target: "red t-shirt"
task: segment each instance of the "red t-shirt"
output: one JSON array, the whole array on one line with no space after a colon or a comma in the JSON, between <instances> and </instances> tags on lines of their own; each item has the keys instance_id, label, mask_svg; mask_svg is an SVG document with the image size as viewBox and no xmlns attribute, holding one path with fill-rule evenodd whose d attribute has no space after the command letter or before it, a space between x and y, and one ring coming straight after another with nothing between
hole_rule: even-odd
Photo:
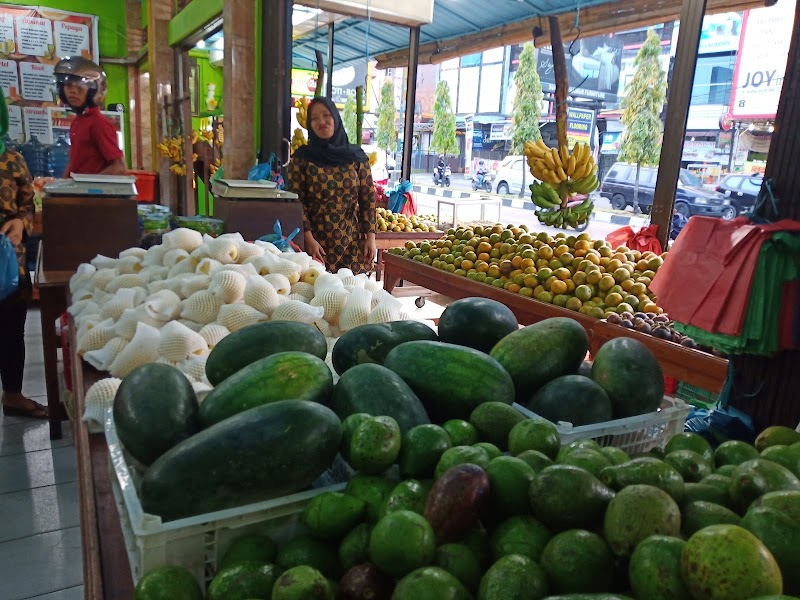
<instances>
[{"instance_id":1,"label":"red t-shirt","mask_svg":"<svg viewBox=\"0 0 800 600\"><path fill-rule=\"evenodd\" d=\"M66 175L71 173L88 174L98 174L116 160L124 156L118 145L117 134L112 124L100 111L98 107L86 108L83 114L77 116L70 128L70 159Z\"/></svg>"}]
</instances>

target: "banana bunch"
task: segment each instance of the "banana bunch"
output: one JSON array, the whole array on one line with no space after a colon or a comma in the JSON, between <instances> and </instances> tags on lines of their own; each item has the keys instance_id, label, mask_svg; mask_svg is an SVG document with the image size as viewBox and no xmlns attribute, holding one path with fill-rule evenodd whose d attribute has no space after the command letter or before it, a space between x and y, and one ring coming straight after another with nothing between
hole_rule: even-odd
<instances>
[{"instance_id":1,"label":"banana bunch","mask_svg":"<svg viewBox=\"0 0 800 600\"><path fill-rule=\"evenodd\" d=\"M293 153L299 148L307 144L307 142L303 130L300 128L295 128L291 141L291 152Z\"/></svg>"},{"instance_id":2,"label":"banana bunch","mask_svg":"<svg viewBox=\"0 0 800 600\"><path fill-rule=\"evenodd\" d=\"M209 171L211 175L215 174L217 171L222 165L222 161L220 158L216 158L213 163L209 165Z\"/></svg>"},{"instance_id":3,"label":"banana bunch","mask_svg":"<svg viewBox=\"0 0 800 600\"><path fill-rule=\"evenodd\" d=\"M556 185L567 182L571 193L587 194L595 189L598 184L596 177L596 166L588 144L576 142L571 153L566 145L562 145L559 149L547 147L540 138L536 143L529 141L525 143L524 152L532 175L541 181Z\"/></svg>"},{"instance_id":4,"label":"banana bunch","mask_svg":"<svg viewBox=\"0 0 800 600\"><path fill-rule=\"evenodd\" d=\"M368 159L370 166L374 166L377 162L378 158L378 151L374 151L369 154L368 155Z\"/></svg>"},{"instance_id":5,"label":"banana bunch","mask_svg":"<svg viewBox=\"0 0 800 600\"><path fill-rule=\"evenodd\" d=\"M531 193L531 199L534 204L539 207L548 210L556 209L561 207L562 201L557 190L550 184L546 182L541 183L535 182L529 186Z\"/></svg>"},{"instance_id":6,"label":"banana bunch","mask_svg":"<svg viewBox=\"0 0 800 600\"><path fill-rule=\"evenodd\" d=\"M307 112L308 104L306 100L302 99L297 99L295 102L295 107L298 108L297 120L299 125L304 129L308 130L307 123Z\"/></svg>"},{"instance_id":7,"label":"banana bunch","mask_svg":"<svg viewBox=\"0 0 800 600\"><path fill-rule=\"evenodd\" d=\"M590 216L593 209L593 203L589 198L585 198L578 206L564 208L536 210L535 213L540 222L544 225L563 228L571 227L576 228L586 223Z\"/></svg>"},{"instance_id":8,"label":"banana bunch","mask_svg":"<svg viewBox=\"0 0 800 600\"><path fill-rule=\"evenodd\" d=\"M178 136L166 138L156 146L159 152L163 157L168 158L174 162L183 162L183 138Z\"/></svg>"}]
</instances>

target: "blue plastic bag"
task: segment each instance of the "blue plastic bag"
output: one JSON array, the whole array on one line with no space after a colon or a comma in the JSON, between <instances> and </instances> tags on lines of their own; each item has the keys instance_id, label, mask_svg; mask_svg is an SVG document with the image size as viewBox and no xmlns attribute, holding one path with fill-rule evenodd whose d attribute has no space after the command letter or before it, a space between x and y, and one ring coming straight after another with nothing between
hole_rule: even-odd
<instances>
[{"instance_id":1,"label":"blue plastic bag","mask_svg":"<svg viewBox=\"0 0 800 600\"><path fill-rule=\"evenodd\" d=\"M0 234L0 302L15 292L19 286L19 269L16 251L14 247L5 234Z\"/></svg>"},{"instance_id":2,"label":"blue plastic bag","mask_svg":"<svg viewBox=\"0 0 800 600\"><path fill-rule=\"evenodd\" d=\"M406 194L412 190L413 186L410 181L405 180L394 188L388 191L387 209L391 212L396 213L401 213L403 206L406 201Z\"/></svg>"},{"instance_id":3,"label":"blue plastic bag","mask_svg":"<svg viewBox=\"0 0 800 600\"><path fill-rule=\"evenodd\" d=\"M295 252L291 245L291 240L299 234L301 228L297 228L290 234L284 238L282 232L282 228L279 220L277 219L273 229L275 233L262 236L257 240L271 243L283 252Z\"/></svg>"}]
</instances>

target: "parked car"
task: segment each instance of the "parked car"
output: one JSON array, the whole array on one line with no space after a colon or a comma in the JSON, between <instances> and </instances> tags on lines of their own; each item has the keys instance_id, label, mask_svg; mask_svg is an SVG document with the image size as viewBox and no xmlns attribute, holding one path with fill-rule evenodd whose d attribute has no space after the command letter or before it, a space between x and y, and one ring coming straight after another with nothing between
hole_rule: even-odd
<instances>
[{"instance_id":1,"label":"parked car","mask_svg":"<svg viewBox=\"0 0 800 600\"><path fill-rule=\"evenodd\" d=\"M717 191L730 198L731 204L736 210L736 216L749 212L753 209L762 185L763 177L759 172L755 174L728 174L721 179L715 189Z\"/></svg>"},{"instance_id":2,"label":"parked car","mask_svg":"<svg viewBox=\"0 0 800 600\"><path fill-rule=\"evenodd\" d=\"M524 156L514 155L510 155L505 158L499 167L494 180L496 185L495 189L498 194L519 194L523 181L523 165L526 170L525 179L526 186L531 184L535 180L527 169L527 165Z\"/></svg>"},{"instance_id":3,"label":"parked car","mask_svg":"<svg viewBox=\"0 0 800 600\"><path fill-rule=\"evenodd\" d=\"M675 199L675 210L687 218L694 215L712 216L733 219L737 213L729 198L719 192L703 188L700 180L687 169L680 169ZM600 195L610 200L612 208L624 211L628 206L632 206L637 168L635 164L615 163L604 178L600 188ZM653 167L641 167L639 181L639 206L643 212L649 213L652 207L658 169Z\"/></svg>"}]
</instances>

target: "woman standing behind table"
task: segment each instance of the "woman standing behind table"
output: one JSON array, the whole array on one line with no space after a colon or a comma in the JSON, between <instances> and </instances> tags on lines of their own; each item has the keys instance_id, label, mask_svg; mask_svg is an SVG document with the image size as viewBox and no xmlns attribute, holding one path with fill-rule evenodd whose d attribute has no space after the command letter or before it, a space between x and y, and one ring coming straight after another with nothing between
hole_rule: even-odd
<instances>
[{"instance_id":1,"label":"woman standing behind table","mask_svg":"<svg viewBox=\"0 0 800 600\"><path fill-rule=\"evenodd\" d=\"M309 105L307 113L309 143L295 151L288 169L288 189L297 194L302 205L305 235L305 249L308 254L324 263L331 273L345 267L357 274L373 270L376 251L375 233L376 223L375 195L368 157L360 147L349 143L338 110L328 98L315 98Z\"/></svg>"},{"instance_id":2,"label":"woman standing behind table","mask_svg":"<svg viewBox=\"0 0 800 600\"><path fill-rule=\"evenodd\" d=\"M7 150L2 142L8 131L8 112L4 98L0 95L0 234L5 235L16 250L19 273L19 288L0 302L0 382L2 386L2 413L7 416L22 416L43 419L48 417L47 408L22 394L25 354L24 329L32 288L27 266L25 243L32 230L34 210L32 178L21 154Z\"/></svg>"}]
</instances>

